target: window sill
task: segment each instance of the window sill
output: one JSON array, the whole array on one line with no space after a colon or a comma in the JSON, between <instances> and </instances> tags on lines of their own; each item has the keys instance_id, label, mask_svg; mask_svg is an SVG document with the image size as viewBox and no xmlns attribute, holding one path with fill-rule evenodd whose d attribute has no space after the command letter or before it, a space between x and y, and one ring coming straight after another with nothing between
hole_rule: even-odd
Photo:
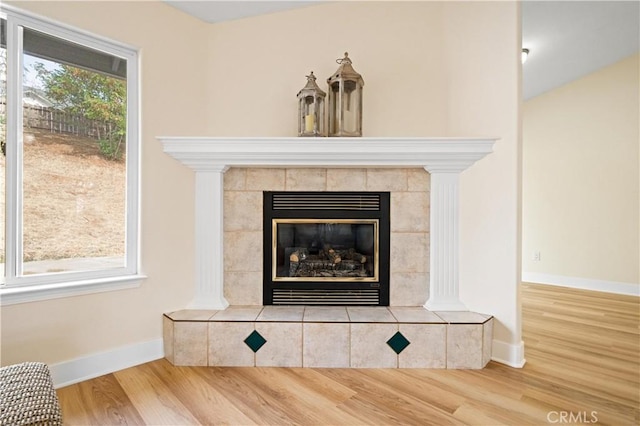
<instances>
[{"instance_id":1,"label":"window sill","mask_svg":"<svg viewBox=\"0 0 640 426\"><path fill-rule=\"evenodd\" d=\"M62 283L3 288L0 289L0 306L4 306L39 301L82 295L135 288L139 287L146 276L137 274L138 275L132 275L68 282L70 283Z\"/></svg>"}]
</instances>

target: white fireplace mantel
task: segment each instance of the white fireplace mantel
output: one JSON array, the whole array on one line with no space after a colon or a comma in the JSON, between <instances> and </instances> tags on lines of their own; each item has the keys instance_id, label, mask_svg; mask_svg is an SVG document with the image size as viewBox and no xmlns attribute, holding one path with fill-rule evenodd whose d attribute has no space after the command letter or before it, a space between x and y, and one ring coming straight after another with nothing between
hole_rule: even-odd
<instances>
[{"instance_id":1,"label":"white fireplace mantel","mask_svg":"<svg viewBox=\"0 0 640 426\"><path fill-rule=\"evenodd\" d=\"M195 297L189 309L226 309L228 302L224 299L223 230L223 175L231 167L300 167L333 168L401 168L422 167L431 174L430 200L430 281L429 298L424 307L434 311L454 311L467 310L458 295L458 190L460 173L492 151L496 138L267 138L159 137L165 152L196 172L195 190L196 264L196 282Z\"/></svg>"}]
</instances>

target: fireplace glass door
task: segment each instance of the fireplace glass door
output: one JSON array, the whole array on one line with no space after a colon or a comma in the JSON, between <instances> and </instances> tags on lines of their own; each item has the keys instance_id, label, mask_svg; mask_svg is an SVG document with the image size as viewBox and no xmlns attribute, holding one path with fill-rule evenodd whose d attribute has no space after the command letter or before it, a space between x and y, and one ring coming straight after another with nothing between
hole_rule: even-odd
<instances>
[{"instance_id":1,"label":"fireplace glass door","mask_svg":"<svg viewBox=\"0 0 640 426\"><path fill-rule=\"evenodd\" d=\"M326 219L273 219L272 281L354 281L375 282L379 280L378 220Z\"/></svg>"}]
</instances>

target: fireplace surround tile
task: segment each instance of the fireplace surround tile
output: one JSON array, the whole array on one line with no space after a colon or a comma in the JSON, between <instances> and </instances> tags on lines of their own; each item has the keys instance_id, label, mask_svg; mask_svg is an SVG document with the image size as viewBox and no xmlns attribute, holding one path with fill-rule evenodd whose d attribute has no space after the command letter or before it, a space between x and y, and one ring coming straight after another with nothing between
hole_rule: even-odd
<instances>
[{"instance_id":1,"label":"fireplace surround tile","mask_svg":"<svg viewBox=\"0 0 640 426\"><path fill-rule=\"evenodd\" d=\"M483 353L482 349L483 341L483 324L447 324L447 369L479 369L483 367Z\"/></svg>"},{"instance_id":2,"label":"fireplace surround tile","mask_svg":"<svg viewBox=\"0 0 640 426\"><path fill-rule=\"evenodd\" d=\"M226 284L224 290L224 294L227 301L232 305L261 305L263 300L262 295L262 272L242 272L224 271L224 280Z\"/></svg>"},{"instance_id":3,"label":"fireplace surround tile","mask_svg":"<svg viewBox=\"0 0 640 426\"><path fill-rule=\"evenodd\" d=\"M330 307L310 306L305 308L303 322L349 322L349 317L347 313L346 307Z\"/></svg>"},{"instance_id":4,"label":"fireplace surround tile","mask_svg":"<svg viewBox=\"0 0 640 426\"><path fill-rule=\"evenodd\" d=\"M180 321L174 323L174 361L177 365L192 366L196 366L207 365L208 361L207 346L208 338L207 334L208 326L208 322L194 321Z\"/></svg>"},{"instance_id":5,"label":"fireplace surround tile","mask_svg":"<svg viewBox=\"0 0 640 426\"><path fill-rule=\"evenodd\" d=\"M210 319L214 315L219 311L213 310L181 310L173 312L164 315L175 321L206 321Z\"/></svg>"},{"instance_id":6,"label":"fireplace surround tile","mask_svg":"<svg viewBox=\"0 0 640 426\"><path fill-rule=\"evenodd\" d=\"M260 217L262 213L263 196L261 191L225 191L224 196L224 204L229 207L224 210L224 231L262 231L262 221Z\"/></svg>"},{"instance_id":7,"label":"fireplace surround tile","mask_svg":"<svg viewBox=\"0 0 640 426\"><path fill-rule=\"evenodd\" d=\"M220 311L212 317L212 321L216 322L219 321L247 321L254 322L261 312L263 308L262 306L231 306L225 310Z\"/></svg>"},{"instance_id":8,"label":"fireplace surround tile","mask_svg":"<svg viewBox=\"0 0 640 426\"><path fill-rule=\"evenodd\" d=\"M428 244L428 234L424 233L407 233L391 232L390 239L390 270L394 272L427 272L429 255ZM393 292L393 282L391 288ZM418 259L422 261L415 261Z\"/></svg>"},{"instance_id":9,"label":"fireplace surround tile","mask_svg":"<svg viewBox=\"0 0 640 426\"><path fill-rule=\"evenodd\" d=\"M350 325L347 323L303 323L303 367L322 368L348 368L350 365Z\"/></svg>"},{"instance_id":10,"label":"fireplace surround tile","mask_svg":"<svg viewBox=\"0 0 640 426\"><path fill-rule=\"evenodd\" d=\"M419 308L423 307L428 298L428 293L429 273L425 272L391 272L390 277L390 281L392 284L390 291L390 307L414 306Z\"/></svg>"},{"instance_id":11,"label":"fireplace surround tile","mask_svg":"<svg viewBox=\"0 0 640 426\"><path fill-rule=\"evenodd\" d=\"M399 324L399 331L411 342L398 356L398 368L432 368L436 369L446 368L446 325L442 324Z\"/></svg>"},{"instance_id":12,"label":"fireplace surround tile","mask_svg":"<svg viewBox=\"0 0 640 426\"><path fill-rule=\"evenodd\" d=\"M398 368L398 356L390 346L386 343L398 330L398 325L390 323L351 323L351 354L350 367L355 368Z\"/></svg>"},{"instance_id":13,"label":"fireplace surround tile","mask_svg":"<svg viewBox=\"0 0 640 426\"><path fill-rule=\"evenodd\" d=\"M243 168L230 168L225 174L223 184L224 190L246 190L246 179L247 169Z\"/></svg>"},{"instance_id":14,"label":"fireplace surround tile","mask_svg":"<svg viewBox=\"0 0 640 426\"><path fill-rule=\"evenodd\" d=\"M436 314L421 307L409 307L405 306L401 307L393 306L388 308L399 323L424 323L445 324L446 322Z\"/></svg>"},{"instance_id":15,"label":"fireplace surround tile","mask_svg":"<svg viewBox=\"0 0 640 426\"><path fill-rule=\"evenodd\" d=\"M420 192L425 191L429 192L430 184L430 175L427 171L422 168L418 168L414 169L407 169L407 175L408 191L416 191Z\"/></svg>"},{"instance_id":16,"label":"fireplace surround tile","mask_svg":"<svg viewBox=\"0 0 640 426\"><path fill-rule=\"evenodd\" d=\"M210 366L247 367L251 367L255 366L255 359L254 352L243 342L254 330L254 323L248 322L228 321L230 322L210 322L208 332L209 339L208 350L209 357L208 364Z\"/></svg>"},{"instance_id":17,"label":"fireplace surround tile","mask_svg":"<svg viewBox=\"0 0 640 426\"><path fill-rule=\"evenodd\" d=\"M391 222L391 232L429 232L429 194L426 192L396 192L391 194L390 214L393 219Z\"/></svg>"},{"instance_id":18,"label":"fireplace surround tile","mask_svg":"<svg viewBox=\"0 0 640 426\"><path fill-rule=\"evenodd\" d=\"M262 271L262 231L238 231L236 232L225 232L224 253L225 271L249 272L255 272Z\"/></svg>"},{"instance_id":19,"label":"fireplace surround tile","mask_svg":"<svg viewBox=\"0 0 640 426\"><path fill-rule=\"evenodd\" d=\"M163 314L163 346L165 357L170 363L175 364L174 353L174 321L167 316Z\"/></svg>"},{"instance_id":20,"label":"fireplace surround tile","mask_svg":"<svg viewBox=\"0 0 640 426\"><path fill-rule=\"evenodd\" d=\"M285 191L326 191L327 172L326 169L299 169L286 169L286 174Z\"/></svg>"},{"instance_id":21,"label":"fireplace surround tile","mask_svg":"<svg viewBox=\"0 0 640 426\"><path fill-rule=\"evenodd\" d=\"M403 232L391 231L391 253L397 253L390 265L391 283L390 306L423 306L429 295L429 255L429 189L430 175L423 168L389 169L347 168L342 169L330 168L322 169L304 168L282 169L260 168L241 168L231 167L224 175L225 190L224 223L224 296L231 305L248 304L262 304L262 276L257 274L262 271L262 229L255 230L256 225L262 226L262 209L248 208L240 201L249 196L241 193L259 193L264 190L301 190L305 191L322 190L347 190L392 189L391 200L397 200L391 220L391 228ZM424 229L424 232L405 232L412 229ZM247 228L241 229L243 223L247 224ZM395 224L396 217L401 223ZM231 219L231 225L226 224Z\"/></svg>"},{"instance_id":22,"label":"fireplace surround tile","mask_svg":"<svg viewBox=\"0 0 640 426\"><path fill-rule=\"evenodd\" d=\"M369 191L407 191L408 187L407 169L377 169L372 168L366 169L367 173L367 184L366 189Z\"/></svg>"},{"instance_id":23,"label":"fireplace surround tile","mask_svg":"<svg viewBox=\"0 0 640 426\"><path fill-rule=\"evenodd\" d=\"M491 359L492 352L493 330L493 321L488 320L483 325L483 342L482 361L482 365L485 366Z\"/></svg>"},{"instance_id":24,"label":"fireplace surround tile","mask_svg":"<svg viewBox=\"0 0 640 426\"><path fill-rule=\"evenodd\" d=\"M256 366L285 367L302 367L302 323L298 322L259 322L255 324L255 329L266 339L266 343L255 353Z\"/></svg>"},{"instance_id":25,"label":"fireplace surround tile","mask_svg":"<svg viewBox=\"0 0 640 426\"><path fill-rule=\"evenodd\" d=\"M486 322L491 316L469 311L437 311L434 313L444 320L449 323L456 324L481 324Z\"/></svg>"},{"instance_id":26,"label":"fireplace surround tile","mask_svg":"<svg viewBox=\"0 0 640 426\"><path fill-rule=\"evenodd\" d=\"M246 170L246 190L255 191L281 191L285 189L285 169L273 169L251 168Z\"/></svg>"},{"instance_id":27,"label":"fireplace surround tile","mask_svg":"<svg viewBox=\"0 0 640 426\"><path fill-rule=\"evenodd\" d=\"M356 307L348 306L347 310L351 323L363 322L370 323L376 323L381 322L391 323L396 322L396 320L386 307Z\"/></svg>"},{"instance_id":28,"label":"fireplace surround tile","mask_svg":"<svg viewBox=\"0 0 640 426\"><path fill-rule=\"evenodd\" d=\"M363 169L327 169L326 188L327 191L362 191L362 189L366 187L366 171Z\"/></svg>"},{"instance_id":29,"label":"fireplace surround tile","mask_svg":"<svg viewBox=\"0 0 640 426\"><path fill-rule=\"evenodd\" d=\"M266 321L293 322L302 322L304 311L304 306L277 306L271 305L269 306L265 306L261 313L256 320L257 322Z\"/></svg>"}]
</instances>

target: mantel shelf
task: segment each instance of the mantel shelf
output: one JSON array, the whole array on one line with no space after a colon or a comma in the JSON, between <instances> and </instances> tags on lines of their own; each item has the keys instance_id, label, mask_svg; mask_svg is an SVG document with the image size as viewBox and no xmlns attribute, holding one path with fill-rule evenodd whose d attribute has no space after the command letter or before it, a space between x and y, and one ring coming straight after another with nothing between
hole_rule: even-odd
<instances>
[{"instance_id":1,"label":"mantel shelf","mask_svg":"<svg viewBox=\"0 0 640 426\"><path fill-rule=\"evenodd\" d=\"M270 138L182 137L157 137L162 143L166 153L194 170L218 170L228 167L348 167L354 168L375 167L425 167L429 172L440 171L460 172L491 152L496 138L301 138L294 137Z\"/></svg>"}]
</instances>

